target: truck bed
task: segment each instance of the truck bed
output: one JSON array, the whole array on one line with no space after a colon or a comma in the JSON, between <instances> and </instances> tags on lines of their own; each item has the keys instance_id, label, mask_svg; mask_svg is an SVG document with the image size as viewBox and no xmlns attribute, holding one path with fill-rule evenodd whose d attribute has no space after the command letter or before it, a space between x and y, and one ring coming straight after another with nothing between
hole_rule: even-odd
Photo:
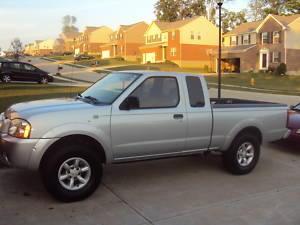
<instances>
[{"instance_id":1,"label":"truck bed","mask_svg":"<svg viewBox=\"0 0 300 225\"><path fill-rule=\"evenodd\" d=\"M252 108L271 107L287 107L287 105L278 103L267 102L261 101L248 100L231 98L220 98L222 99L215 98L211 98L210 101L213 108Z\"/></svg>"}]
</instances>

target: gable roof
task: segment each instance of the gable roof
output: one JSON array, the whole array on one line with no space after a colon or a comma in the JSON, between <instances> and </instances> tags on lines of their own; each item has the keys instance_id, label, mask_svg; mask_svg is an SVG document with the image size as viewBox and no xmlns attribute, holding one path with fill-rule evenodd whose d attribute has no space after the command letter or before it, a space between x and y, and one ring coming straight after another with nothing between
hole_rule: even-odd
<instances>
[{"instance_id":1,"label":"gable roof","mask_svg":"<svg viewBox=\"0 0 300 225\"><path fill-rule=\"evenodd\" d=\"M125 25L120 25L119 29L117 30L121 30L126 31L137 25L142 24L147 24L143 21L139 22L133 24Z\"/></svg>"},{"instance_id":2,"label":"gable roof","mask_svg":"<svg viewBox=\"0 0 300 225\"><path fill-rule=\"evenodd\" d=\"M250 22L244 23L238 26L229 32L225 34L227 35L231 35L236 34L247 33L254 32L259 26L263 21L264 20L259 20L261 21Z\"/></svg>"},{"instance_id":3,"label":"gable roof","mask_svg":"<svg viewBox=\"0 0 300 225\"><path fill-rule=\"evenodd\" d=\"M193 21L199 18L201 16L197 16L193 17L185 19L172 22L167 22L159 21L157 20L153 22L162 30L160 31L163 31L169 30L176 29L180 28Z\"/></svg>"},{"instance_id":4,"label":"gable roof","mask_svg":"<svg viewBox=\"0 0 300 225\"><path fill-rule=\"evenodd\" d=\"M244 33L249 33L254 32L262 26L268 19L273 17L276 20L282 25L285 26L287 26L294 21L299 18L300 18L300 14L291 15L287 16L282 16L269 14L264 20L261 20L252 22L244 23L240 25L231 31L225 34L226 35L236 35Z\"/></svg>"}]
</instances>

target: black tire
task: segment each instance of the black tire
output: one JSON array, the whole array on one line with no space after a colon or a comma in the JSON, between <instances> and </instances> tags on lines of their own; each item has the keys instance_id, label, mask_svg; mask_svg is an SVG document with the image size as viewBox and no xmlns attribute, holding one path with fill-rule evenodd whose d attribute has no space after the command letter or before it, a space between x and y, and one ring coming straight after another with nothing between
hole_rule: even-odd
<instances>
[{"instance_id":1,"label":"black tire","mask_svg":"<svg viewBox=\"0 0 300 225\"><path fill-rule=\"evenodd\" d=\"M242 133L234 140L231 146L223 155L223 162L226 169L233 174L238 175L244 175L250 173L255 167L259 159L260 155L260 146L261 144L258 137L255 135L248 133ZM254 148L250 151L254 153L251 161L249 157L247 162L247 155L245 159L243 155L241 159L239 151L246 146L251 146ZM238 160L240 159L241 161ZM240 164L245 164L243 165Z\"/></svg>"},{"instance_id":2,"label":"black tire","mask_svg":"<svg viewBox=\"0 0 300 225\"><path fill-rule=\"evenodd\" d=\"M46 158L41 166L41 173L43 182L46 188L50 193L54 197L59 200L65 202L72 202L82 200L88 197L96 190L99 185L101 181L102 175L102 167L101 160L99 156L96 152L92 150L91 146L84 145L81 143L69 143L69 142L60 145L53 149L53 153L48 154ZM61 167L65 161L75 157L80 158L84 160L89 164L90 168L90 176L88 181L85 186L78 190L68 190L60 183L59 178L59 172Z\"/></svg>"}]
</instances>

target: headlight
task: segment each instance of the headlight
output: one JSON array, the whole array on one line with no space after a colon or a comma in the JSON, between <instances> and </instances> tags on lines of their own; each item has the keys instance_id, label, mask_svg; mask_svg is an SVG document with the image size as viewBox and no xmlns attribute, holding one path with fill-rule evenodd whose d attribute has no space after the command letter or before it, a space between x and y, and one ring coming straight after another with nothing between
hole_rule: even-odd
<instances>
[{"instance_id":1,"label":"headlight","mask_svg":"<svg viewBox=\"0 0 300 225\"><path fill-rule=\"evenodd\" d=\"M17 138L28 139L30 136L31 129L31 125L26 121L22 119L13 119L11 122L8 132L8 134L12 136Z\"/></svg>"}]
</instances>

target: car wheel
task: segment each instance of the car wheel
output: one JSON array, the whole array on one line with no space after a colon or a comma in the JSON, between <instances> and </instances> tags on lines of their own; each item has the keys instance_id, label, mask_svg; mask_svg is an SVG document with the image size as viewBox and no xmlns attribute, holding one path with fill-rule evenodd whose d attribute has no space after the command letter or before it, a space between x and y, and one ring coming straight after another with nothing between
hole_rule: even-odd
<instances>
[{"instance_id":1,"label":"car wheel","mask_svg":"<svg viewBox=\"0 0 300 225\"><path fill-rule=\"evenodd\" d=\"M46 77L42 77L40 81L38 82L41 84L47 84L48 82L48 78Z\"/></svg>"},{"instance_id":2,"label":"car wheel","mask_svg":"<svg viewBox=\"0 0 300 225\"><path fill-rule=\"evenodd\" d=\"M5 83L10 83L11 82L11 78L10 75L8 75L4 74L2 77L2 81Z\"/></svg>"},{"instance_id":3,"label":"car wheel","mask_svg":"<svg viewBox=\"0 0 300 225\"><path fill-rule=\"evenodd\" d=\"M54 149L53 154L49 155L41 167L41 173L44 184L47 190L57 199L66 202L78 201L86 198L92 194L97 189L102 177L102 165L98 155L91 149L79 143L69 144L64 144Z\"/></svg>"},{"instance_id":4,"label":"car wheel","mask_svg":"<svg viewBox=\"0 0 300 225\"><path fill-rule=\"evenodd\" d=\"M259 159L260 153L260 143L259 138L252 134L244 133L246 134L242 134L235 139L232 144L229 150L226 151L223 155L223 160L224 164L228 171L232 173L232 174L241 175L247 174L251 172L255 167Z\"/></svg>"}]
</instances>

